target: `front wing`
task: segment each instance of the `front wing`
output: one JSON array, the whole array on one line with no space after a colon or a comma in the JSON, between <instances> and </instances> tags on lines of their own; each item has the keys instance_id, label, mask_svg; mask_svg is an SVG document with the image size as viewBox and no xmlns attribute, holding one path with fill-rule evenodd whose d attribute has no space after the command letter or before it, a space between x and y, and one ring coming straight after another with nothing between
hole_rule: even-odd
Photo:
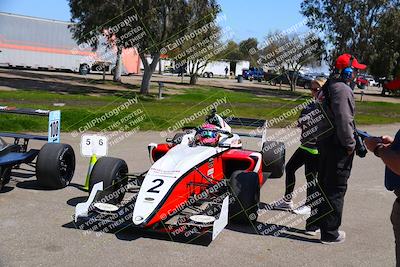
<instances>
[{"instance_id":1,"label":"front wing","mask_svg":"<svg viewBox=\"0 0 400 267\"><path fill-rule=\"evenodd\" d=\"M125 198L120 204L114 205L104 204L104 193L103 183L101 182L94 186L87 201L83 203L79 203L75 209L74 221L77 228L83 230L90 230L98 232L113 232L118 231L127 227L137 228L160 233L168 234L172 241L185 239L189 242L201 236L206 235L210 236L213 241L224 228L228 225L229 212L229 194L225 192L219 195L215 195L200 199L195 203L191 203L179 209L179 212L173 213L157 224L150 227L138 227L133 222L133 212L137 195L140 189L137 185L129 186Z\"/></svg>"}]
</instances>

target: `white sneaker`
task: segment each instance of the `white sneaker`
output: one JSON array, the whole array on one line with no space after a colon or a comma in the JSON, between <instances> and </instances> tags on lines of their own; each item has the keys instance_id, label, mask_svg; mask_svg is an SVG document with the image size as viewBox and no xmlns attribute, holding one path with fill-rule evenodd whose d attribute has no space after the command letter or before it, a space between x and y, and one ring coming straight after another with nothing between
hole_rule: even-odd
<instances>
[{"instance_id":1,"label":"white sneaker","mask_svg":"<svg viewBox=\"0 0 400 267\"><path fill-rule=\"evenodd\" d=\"M294 206L292 201L286 201L283 199L279 200L276 204L275 202L273 206L274 208L275 209L279 210L292 211L294 207Z\"/></svg>"},{"instance_id":2,"label":"white sneaker","mask_svg":"<svg viewBox=\"0 0 400 267\"><path fill-rule=\"evenodd\" d=\"M316 236L318 232L319 233L320 233L320 229L318 229L314 231L312 230L307 230L303 233L306 235L312 236Z\"/></svg>"},{"instance_id":3,"label":"white sneaker","mask_svg":"<svg viewBox=\"0 0 400 267\"><path fill-rule=\"evenodd\" d=\"M344 242L345 240L346 235L344 231L337 231L339 232L339 236L334 240L328 241L323 241L321 238L321 243L329 245L335 244L339 244Z\"/></svg>"},{"instance_id":4,"label":"white sneaker","mask_svg":"<svg viewBox=\"0 0 400 267\"><path fill-rule=\"evenodd\" d=\"M297 208L292 211L296 214L303 215L311 215L311 208L308 206L301 206Z\"/></svg>"}]
</instances>

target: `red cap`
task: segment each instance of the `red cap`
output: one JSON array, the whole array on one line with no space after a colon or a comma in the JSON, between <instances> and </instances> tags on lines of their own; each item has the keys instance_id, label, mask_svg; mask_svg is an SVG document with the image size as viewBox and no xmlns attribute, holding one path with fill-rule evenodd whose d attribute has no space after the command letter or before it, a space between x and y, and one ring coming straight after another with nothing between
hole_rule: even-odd
<instances>
[{"instance_id":1,"label":"red cap","mask_svg":"<svg viewBox=\"0 0 400 267\"><path fill-rule=\"evenodd\" d=\"M351 67L362 70L366 69L367 66L358 62L356 58L352 57L352 55L348 54L341 54L337 59L335 65L336 68L340 70L341 70L351 66L350 65L351 58L353 58L352 62Z\"/></svg>"}]
</instances>

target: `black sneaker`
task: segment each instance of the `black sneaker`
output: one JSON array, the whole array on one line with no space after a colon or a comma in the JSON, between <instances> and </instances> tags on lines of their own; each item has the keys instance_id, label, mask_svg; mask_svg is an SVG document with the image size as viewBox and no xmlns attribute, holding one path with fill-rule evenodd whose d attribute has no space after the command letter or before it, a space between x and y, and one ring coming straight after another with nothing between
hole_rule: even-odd
<instances>
[{"instance_id":1,"label":"black sneaker","mask_svg":"<svg viewBox=\"0 0 400 267\"><path fill-rule=\"evenodd\" d=\"M330 240L326 241L321 239L321 243L328 245L337 244L343 243L345 240L346 235L344 231L337 231L339 232L339 236L335 239L334 240Z\"/></svg>"}]
</instances>

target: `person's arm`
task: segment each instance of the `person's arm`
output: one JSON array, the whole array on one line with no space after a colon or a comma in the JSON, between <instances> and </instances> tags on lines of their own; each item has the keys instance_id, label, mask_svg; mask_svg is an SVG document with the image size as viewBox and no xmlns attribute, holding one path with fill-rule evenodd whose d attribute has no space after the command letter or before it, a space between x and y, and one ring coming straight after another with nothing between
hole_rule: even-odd
<instances>
[{"instance_id":1,"label":"person's arm","mask_svg":"<svg viewBox=\"0 0 400 267\"><path fill-rule=\"evenodd\" d=\"M393 142L393 138L389 136L384 136L380 138L376 137L365 138L365 143L368 149L376 154L376 156L380 157L386 166L391 170L398 175L400 175L400 151L394 151L391 149L391 145Z\"/></svg>"},{"instance_id":2,"label":"person's arm","mask_svg":"<svg viewBox=\"0 0 400 267\"><path fill-rule=\"evenodd\" d=\"M387 167L391 170L398 175L400 175L400 152L398 151L394 151L387 147L378 147L376 153L377 151L377 154L382 160Z\"/></svg>"},{"instance_id":3,"label":"person's arm","mask_svg":"<svg viewBox=\"0 0 400 267\"><path fill-rule=\"evenodd\" d=\"M345 147L350 154L354 151L356 143L354 136L354 96L350 88L343 83L335 83L331 91L331 105L334 115L334 119L336 128L336 132L341 145Z\"/></svg>"}]
</instances>

